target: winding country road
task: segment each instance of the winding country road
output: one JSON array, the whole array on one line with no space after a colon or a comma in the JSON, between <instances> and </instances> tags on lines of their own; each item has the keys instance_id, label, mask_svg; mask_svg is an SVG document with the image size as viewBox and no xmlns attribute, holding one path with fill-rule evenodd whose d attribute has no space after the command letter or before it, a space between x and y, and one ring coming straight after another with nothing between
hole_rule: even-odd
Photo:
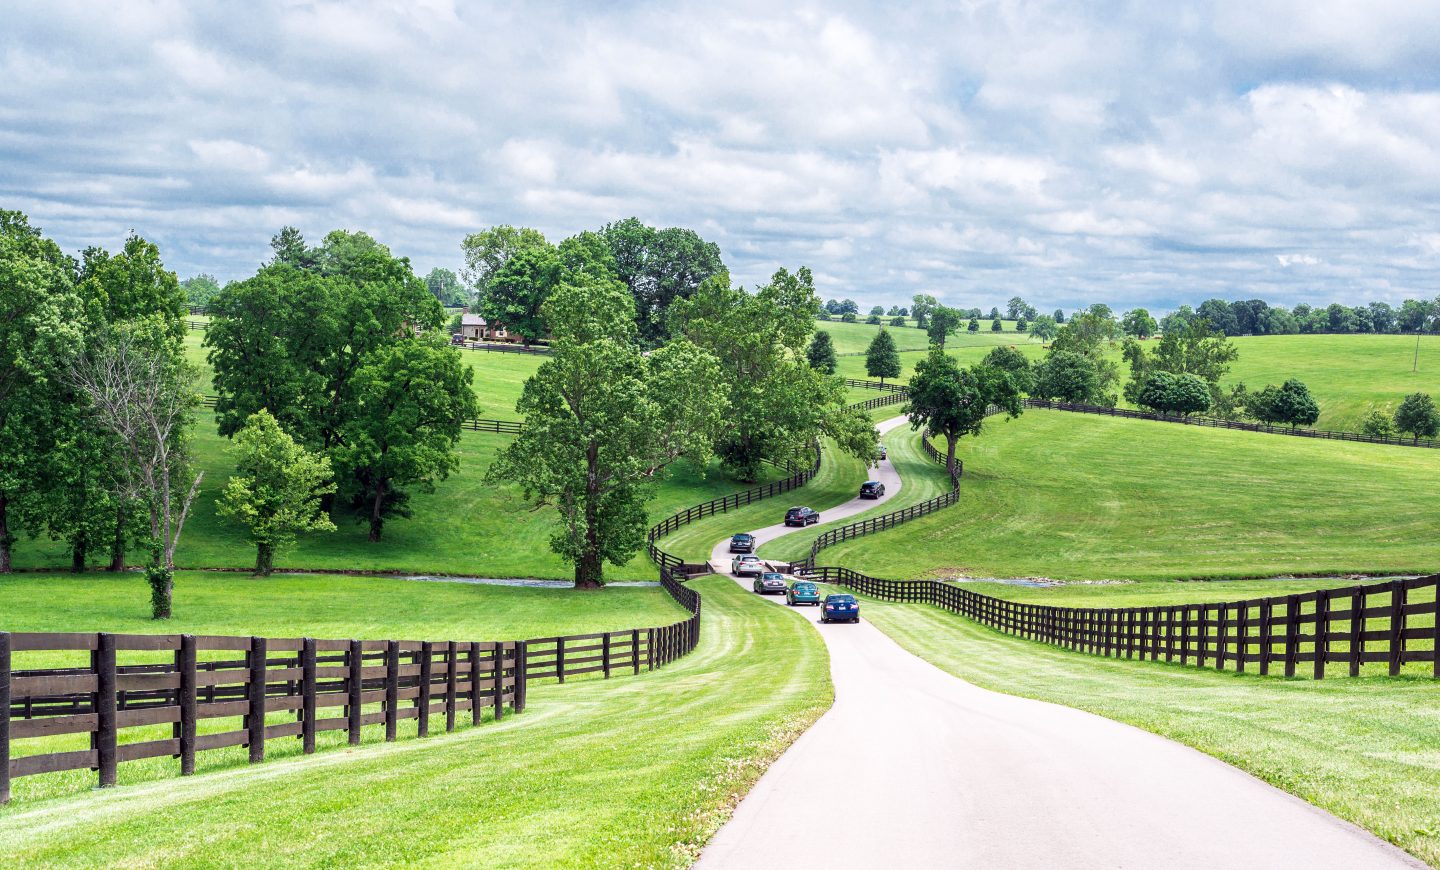
<instances>
[{"instance_id":1,"label":"winding country road","mask_svg":"<svg viewBox=\"0 0 1440 870\"><path fill-rule=\"evenodd\" d=\"M1350 870L1426 866L1369 834L1220 761L1156 735L1081 711L982 690L913 656L867 622L818 626L830 652L836 703L765 774L701 855L701 868L871 868L960 867L993 868L1291 868ZM826 521L865 511L876 503L856 500L823 513ZM890 498L901 489L899 479L886 461L880 472ZM779 526L755 531L762 542L796 530ZM711 555L721 572L729 568L725 541ZM819 608L795 608L798 614L817 622ZM905 422L897 417L879 424L883 433Z\"/></svg>"}]
</instances>

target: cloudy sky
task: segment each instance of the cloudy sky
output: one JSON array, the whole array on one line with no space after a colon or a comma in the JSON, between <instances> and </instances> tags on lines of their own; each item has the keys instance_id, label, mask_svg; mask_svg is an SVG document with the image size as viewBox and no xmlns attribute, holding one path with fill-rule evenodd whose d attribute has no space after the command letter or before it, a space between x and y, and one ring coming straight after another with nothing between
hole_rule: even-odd
<instances>
[{"instance_id":1,"label":"cloudy sky","mask_svg":"<svg viewBox=\"0 0 1440 870\"><path fill-rule=\"evenodd\" d=\"M1194 3L991 2L910 4L416 2L318 3L7 2L0 39L0 207L22 210L66 248L117 247L130 228L159 243L175 271L244 278L267 256L268 237L288 223L315 239L331 228L366 229L421 270L458 266L463 235L498 222L536 226L554 240L623 216L693 228L720 245L737 281L752 285L780 266L811 266L824 295L891 304L923 290L954 304L991 306L1017 293L1044 308L1100 301L1160 309L1213 296L1291 303L1435 298L1440 282L1440 14L1432 2L1301 0Z\"/></svg>"}]
</instances>

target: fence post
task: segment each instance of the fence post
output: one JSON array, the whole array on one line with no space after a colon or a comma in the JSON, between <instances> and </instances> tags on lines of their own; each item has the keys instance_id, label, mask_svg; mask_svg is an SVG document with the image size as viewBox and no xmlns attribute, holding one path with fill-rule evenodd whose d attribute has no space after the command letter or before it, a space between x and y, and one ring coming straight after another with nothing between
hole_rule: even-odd
<instances>
[{"instance_id":1,"label":"fence post","mask_svg":"<svg viewBox=\"0 0 1440 870\"><path fill-rule=\"evenodd\" d=\"M609 631L603 634L602 643L602 670L604 679L609 679L611 675L611 635Z\"/></svg>"},{"instance_id":2,"label":"fence post","mask_svg":"<svg viewBox=\"0 0 1440 870\"><path fill-rule=\"evenodd\" d=\"M10 801L10 748L9 729L11 702L11 641L9 632L0 632L0 806Z\"/></svg>"},{"instance_id":3,"label":"fence post","mask_svg":"<svg viewBox=\"0 0 1440 870\"><path fill-rule=\"evenodd\" d=\"M1436 608L1432 629L1432 677L1440 680L1440 581L1431 586L1435 590Z\"/></svg>"},{"instance_id":4,"label":"fence post","mask_svg":"<svg viewBox=\"0 0 1440 870\"><path fill-rule=\"evenodd\" d=\"M1287 600L1287 614L1285 660L1285 677L1294 677L1299 649L1299 628L1300 606L1297 595L1288 595Z\"/></svg>"},{"instance_id":5,"label":"fence post","mask_svg":"<svg viewBox=\"0 0 1440 870\"><path fill-rule=\"evenodd\" d=\"M248 662L247 696L248 700L247 721L249 756L249 762L254 763L263 761L265 743L267 643L265 638L252 636Z\"/></svg>"},{"instance_id":6,"label":"fence post","mask_svg":"<svg viewBox=\"0 0 1440 870\"><path fill-rule=\"evenodd\" d=\"M1317 595L1315 633L1315 656L1313 672L1313 678L1317 680L1323 680L1329 646L1329 590L1320 590Z\"/></svg>"},{"instance_id":7,"label":"fence post","mask_svg":"<svg viewBox=\"0 0 1440 870\"><path fill-rule=\"evenodd\" d=\"M348 699L347 721L348 741L350 745L358 745L361 738L361 717L363 682L363 651L361 641L353 639L349 641L347 665L349 670L347 683Z\"/></svg>"},{"instance_id":8,"label":"fence post","mask_svg":"<svg viewBox=\"0 0 1440 870\"><path fill-rule=\"evenodd\" d=\"M495 645L492 671L493 681L493 696L492 700L493 718L497 721L501 720L503 716L504 682L504 665L505 645L503 641L496 641Z\"/></svg>"},{"instance_id":9,"label":"fence post","mask_svg":"<svg viewBox=\"0 0 1440 870\"><path fill-rule=\"evenodd\" d=\"M186 634L181 637L179 668L180 673L179 710L180 719L179 728L181 776L193 775L194 770L196 733L197 729L197 651L195 636ZM0 716L4 715L5 703L0 703Z\"/></svg>"},{"instance_id":10,"label":"fence post","mask_svg":"<svg viewBox=\"0 0 1440 870\"><path fill-rule=\"evenodd\" d=\"M515 646L516 650L516 657L514 699L512 703L512 711L516 713L523 712L528 698L528 641L518 641Z\"/></svg>"},{"instance_id":11,"label":"fence post","mask_svg":"<svg viewBox=\"0 0 1440 870\"><path fill-rule=\"evenodd\" d=\"M558 681L561 685L565 682L564 675L564 663L565 641L565 637L558 637L556 640L555 662Z\"/></svg>"},{"instance_id":12,"label":"fence post","mask_svg":"<svg viewBox=\"0 0 1440 870\"><path fill-rule=\"evenodd\" d=\"M417 711L418 737L428 737L433 673L433 643L425 640L421 645L421 655L419 685L419 690L417 700Z\"/></svg>"},{"instance_id":13,"label":"fence post","mask_svg":"<svg viewBox=\"0 0 1440 870\"><path fill-rule=\"evenodd\" d=\"M316 745L316 652L316 643L314 638L307 637L302 640L302 732L303 754L314 754Z\"/></svg>"},{"instance_id":14,"label":"fence post","mask_svg":"<svg viewBox=\"0 0 1440 870\"><path fill-rule=\"evenodd\" d=\"M1260 606L1259 619L1259 673L1263 676L1269 674L1269 667L1272 651L1272 626L1271 622L1273 607L1273 600L1269 598L1264 598Z\"/></svg>"},{"instance_id":15,"label":"fence post","mask_svg":"<svg viewBox=\"0 0 1440 870\"><path fill-rule=\"evenodd\" d=\"M651 628L647 630L647 670L653 671L655 666L655 630Z\"/></svg>"},{"instance_id":16,"label":"fence post","mask_svg":"<svg viewBox=\"0 0 1440 870\"><path fill-rule=\"evenodd\" d=\"M117 726L116 719L116 652L114 634L99 633L94 664L97 681L95 708L97 719L94 744L97 751L97 765L100 787L114 786L116 779Z\"/></svg>"},{"instance_id":17,"label":"fence post","mask_svg":"<svg viewBox=\"0 0 1440 870\"><path fill-rule=\"evenodd\" d=\"M458 644L454 641L449 641L447 647L447 673L445 702L446 722L445 730L452 733L455 729L458 655Z\"/></svg>"},{"instance_id":18,"label":"fence post","mask_svg":"<svg viewBox=\"0 0 1440 870\"><path fill-rule=\"evenodd\" d=\"M1389 664L1388 672L1390 676L1398 676L1404 660L1405 644L1405 614L1404 607L1407 596L1407 588L1403 579L1390 582L1391 600L1389 633L1390 637ZM1436 612L1436 619L1440 621L1440 612Z\"/></svg>"},{"instance_id":19,"label":"fence post","mask_svg":"<svg viewBox=\"0 0 1440 870\"><path fill-rule=\"evenodd\" d=\"M639 644L640 634L639 629L632 629L631 636L632 673L637 675L640 671L640 661ZM1440 622L1440 616L1437 616L1437 622ZM1436 661L1440 661L1439 657Z\"/></svg>"},{"instance_id":20,"label":"fence post","mask_svg":"<svg viewBox=\"0 0 1440 870\"><path fill-rule=\"evenodd\" d=\"M482 718L482 705L481 700L483 696L480 687L480 642L470 642L468 646L467 655L469 667L469 686L468 693L471 707L472 725L480 725Z\"/></svg>"},{"instance_id":21,"label":"fence post","mask_svg":"<svg viewBox=\"0 0 1440 870\"><path fill-rule=\"evenodd\" d=\"M395 740L397 735L399 650L399 642L395 640L387 641L386 658L385 695L385 738L388 743Z\"/></svg>"},{"instance_id":22,"label":"fence post","mask_svg":"<svg viewBox=\"0 0 1440 870\"><path fill-rule=\"evenodd\" d=\"M1362 663L1364 648L1364 627L1366 622L1364 612L1366 604L1366 591L1361 587L1356 587L1351 596L1351 632L1349 670L1349 676L1358 677ZM1437 626L1440 626L1440 610L1436 611ZM1437 647L1437 656L1440 656L1440 647Z\"/></svg>"}]
</instances>

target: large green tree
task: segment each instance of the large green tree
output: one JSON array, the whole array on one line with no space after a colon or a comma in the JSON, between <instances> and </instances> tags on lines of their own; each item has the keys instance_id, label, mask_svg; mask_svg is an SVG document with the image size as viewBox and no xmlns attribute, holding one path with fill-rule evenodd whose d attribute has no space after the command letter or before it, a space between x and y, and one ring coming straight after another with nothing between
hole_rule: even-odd
<instances>
[{"instance_id":1,"label":"large green tree","mask_svg":"<svg viewBox=\"0 0 1440 870\"><path fill-rule=\"evenodd\" d=\"M1037 373L1037 383L1045 383L1048 389L1056 390L1074 396L1079 385L1084 384L1084 398L1067 398L1063 401L1081 402L1113 406L1118 399L1113 390L1119 379L1118 365L1106 355L1105 343L1116 336L1118 328L1114 320L1092 305L1091 309L1076 315L1058 331L1050 347L1047 358ZM1087 359L1090 374L1082 375L1074 360L1067 357L1060 358L1051 366L1050 359L1058 354L1076 355Z\"/></svg>"},{"instance_id":2,"label":"large green tree","mask_svg":"<svg viewBox=\"0 0 1440 870\"><path fill-rule=\"evenodd\" d=\"M927 329L930 315L938 306L938 302L934 296L929 294L915 294L912 299L911 313L916 321L916 328Z\"/></svg>"},{"instance_id":3,"label":"large green tree","mask_svg":"<svg viewBox=\"0 0 1440 870\"><path fill-rule=\"evenodd\" d=\"M546 336L546 327L542 307L564 275L564 267L556 249L546 245L525 248L515 253L490 279L479 301L479 311L489 322L501 324L510 332L520 335L527 346Z\"/></svg>"},{"instance_id":4,"label":"large green tree","mask_svg":"<svg viewBox=\"0 0 1440 870\"><path fill-rule=\"evenodd\" d=\"M1395 428L1401 433L1411 433L1416 443L1421 438L1433 438L1440 433L1440 414L1430 394L1416 392L1406 397L1396 411L1394 417Z\"/></svg>"},{"instance_id":5,"label":"large green tree","mask_svg":"<svg viewBox=\"0 0 1440 870\"><path fill-rule=\"evenodd\" d=\"M188 305L194 307L205 307L220 291L220 285L214 276L203 273L186 279L180 282L181 286L185 293Z\"/></svg>"},{"instance_id":6,"label":"large green tree","mask_svg":"<svg viewBox=\"0 0 1440 870\"><path fill-rule=\"evenodd\" d=\"M521 251L536 248L550 247L544 235L536 229L506 225L499 225L466 236L461 245L465 264L462 275L477 295L483 295L489 288L491 280L511 258Z\"/></svg>"},{"instance_id":7,"label":"large green tree","mask_svg":"<svg viewBox=\"0 0 1440 870\"><path fill-rule=\"evenodd\" d=\"M957 361L938 348L932 348L927 357L919 362L909 384L909 400L903 409L914 429L924 429L927 435L938 435L946 438L946 469L953 474L955 470L955 455L959 438L965 435L979 435L992 406L1012 417L1022 414L1023 408L1019 389L1009 372L982 363L963 370Z\"/></svg>"},{"instance_id":8,"label":"large green tree","mask_svg":"<svg viewBox=\"0 0 1440 870\"><path fill-rule=\"evenodd\" d=\"M370 542L380 541L384 521L391 516L409 517L407 486L428 492L460 464L455 450L465 421L476 414L476 400L472 386L474 372L438 334L432 334L386 346L369 355L353 376L352 410L339 430L340 442L331 455L342 495L347 496L359 520L368 524Z\"/></svg>"},{"instance_id":9,"label":"large green tree","mask_svg":"<svg viewBox=\"0 0 1440 870\"><path fill-rule=\"evenodd\" d=\"M941 305L937 305L931 311L927 330L930 343L935 346L943 349L949 336L957 331L962 320L960 312L956 309Z\"/></svg>"},{"instance_id":10,"label":"large green tree","mask_svg":"<svg viewBox=\"0 0 1440 870\"><path fill-rule=\"evenodd\" d=\"M321 508L322 496L335 490L329 459L307 451L283 430L273 416L263 409L252 416L235 436L232 450L236 453L236 471L227 482L217 505L218 515L231 519L247 528L257 548L256 575L270 576L276 550L293 543L300 532L333 531L336 527Z\"/></svg>"},{"instance_id":11,"label":"large green tree","mask_svg":"<svg viewBox=\"0 0 1440 870\"><path fill-rule=\"evenodd\" d=\"M1114 399L1106 394L1094 360L1084 354L1072 351L1051 351L1035 369L1033 396L1071 403L1094 404L1104 404L1107 398Z\"/></svg>"},{"instance_id":12,"label":"large green tree","mask_svg":"<svg viewBox=\"0 0 1440 870\"><path fill-rule=\"evenodd\" d=\"M676 300L689 298L705 281L725 272L719 247L705 240L692 230L676 227L656 229L633 217L605 225L599 233L609 245L614 258L616 275L634 298L639 341L648 345L658 344L668 334L667 311Z\"/></svg>"},{"instance_id":13,"label":"large green tree","mask_svg":"<svg viewBox=\"0 0 1440 870\"><path fill-rule=\"evenodd\" d=\"M468 301L467 295L464 286L453 271L439 267L435 267L425 276L424 281L429 290L444 307L456 307L465 305Z\"/></svg>"},{"instance_id":14,"label":"large green tree","mask_svg":"<svg viewBox=\"0 0 1440 870\"><path fill-rule=\"evenodd\" d=\"M718 364L714 357L683 338L675 340L646 355L636 341L633 298L609 281L584 280L560 286L545 307L555 340L553 354L526 383L516 409L527 421L520 435L501 453L486 476L491 483L516 482L537 506L553 506L562 520L550 543L555 552L574 566L575 585L582 588L602 585L604 563L625 564L644 544L647 521L645 506L657 474L682 457L703 468L708 461L726 403Z\"/></svg>"},{"instance_id":15,"label":"large green tree","mask_svg":"<svg viewBox=\"0 0 1440 870\"><path fill-rule=\"evenodd\" d=\"M1319 407L1306 386L1297 379L1292 378L1285 381L1281 386L1269 385L1259 391L1247 394L1244 408L1248 415L1263 423L1289 425L1293 428L1303 425L1310 426L1319 418Z\"/></svg>"},{"instance_id":16,"label":"large green tree","mask_svg":"<svg viewBox=\"0 0 1440 870\"><path fill-rule=\"evenodd\" d=\"M1138 402L1138 393L1150 375L1156 372L1194 375L1206 384L1211 397L1211 406L1223 416L1229 416L1233 410L1231 397L1221 391L1220 382L1238 356L1238 351L1224 334L1213 329L1208 320L1196 318L1164 334L1152 353L1131 336L1122 343L1122 356L1130 368L1130 378L1124 389L1125 399Z\"/></svg>"},{"instance_id":17,"label":"large green tree","mask_svg":"<svg viewBox=\"0 0 1440 870\"><path fill-rule=\"evenodd\" d=\"M866 370L869 377L878 377L883 385L886 378L898 378L902 371L901 362L894 340L889 331L882 327L871 342L866 353Z\"/></svg>"},{"instance_id":18,"label":"large green tree","mask_svg":"<svg viewBox=\"0 0 1440 870\"><path fill-rule=\"evenodd\" d=\"M837 367L837 358L830 332L818 329L814 334L807 348L806 357L811 367L826 374L834 374Z\"/></svg>"},{"instance_id":19,"label":"large green tree","mask_svg":"<svg viewBox=\"0 0 1440 870\"><path fill-rule=\"evenodd\" d=\"M728 405L715 450L731 473L743 480L756 480L764 463L801 459L814 441L823 435L833 438L842 450L864 460L873 457L877 435L867 415L847 407L842 381L810 367L804 354L819 306L810 270L802 268L793 273L781 268L768 283L752 292L730 285L726 274L707 281L689 298L673 304L670 318L676 335L683 336L718 359Z\"/></svg>"},{"instance_id":20,"label":"large green tree","mask_svg":"<svg viewBox=\"0 0 1440 870\"><path fill-rule=\"evenodd\" d=\"M1148 376L1137 396L1137 404L1163 415L1175 414L1186 415L1204 412L1210 408L1211 400L1208 386L1197 376L1190 374L1174 374L1163 371L1155 371Z\"/></svg>"}]
</instances>

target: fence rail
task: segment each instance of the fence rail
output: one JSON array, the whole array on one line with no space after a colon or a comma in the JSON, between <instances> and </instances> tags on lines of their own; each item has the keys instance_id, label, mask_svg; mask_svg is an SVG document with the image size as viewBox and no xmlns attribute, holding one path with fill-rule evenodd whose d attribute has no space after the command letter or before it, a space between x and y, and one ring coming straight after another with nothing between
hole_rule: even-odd
<instances>
[{"instance_id":1,"label":"fence rail","mask_svg":"<svg viewBox=\"0 0 1440 870\"><path fill-rule=\"evenodd\" d=\"M848 378L843 381L846 386L860 388L908 394L908 386L903 384L893 383L886 384L882 382Z\"/></svg>"},{"instance_id":2,"label":"fence rail","mask_svg":"<svg viewBox=\"0 0 1440 870\"><path fill-rule=\"evenodd\" d=\"M492 432L503 434L520 434L523 426L522 422L484 418L471 418L462 421L461 425L463 429L471 431ZM218 406L219 397L214 395L201 395L199 403L201 408L214 409Z\"/></svg>"},{"instance_id":3,"label":"fence rail","mask_svg":"<svg viewBox=\"0 0 1440 870\"><path fill-rule=\"evenodd\" d=\"M1436 619L1440 575L1241 601L1133 608L1076 608L1017 603L932 580L896 581L875 578L844 568L813 568L808 575L884 600L930 604L962 615L1003 633L1100 656L1170 662L1245 673L1252 665L1261 676L1279 672L1290 678L1307 672L1316 680L1325 678L1328 666L1344 666L1349 676L1359 676L1363 664L1385 664L1388 675L1399 675L1405 663L1431 663L1430 676L1440 679L1440 619Z\"/></svg>"}]
</instances>

